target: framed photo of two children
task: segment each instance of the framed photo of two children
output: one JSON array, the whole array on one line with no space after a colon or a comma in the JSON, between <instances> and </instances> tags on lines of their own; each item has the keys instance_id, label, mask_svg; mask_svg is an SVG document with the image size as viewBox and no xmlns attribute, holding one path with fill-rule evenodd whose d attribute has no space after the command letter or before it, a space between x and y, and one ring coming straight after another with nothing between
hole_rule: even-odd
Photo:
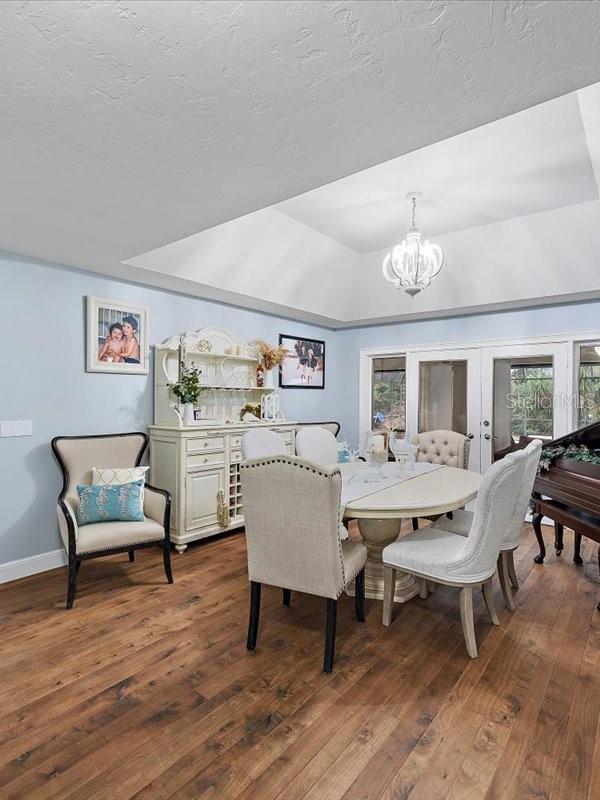
<instances>
[{"instance_id":1,"label":"framed photo of two children","mask_svg":"<svg viewBox=\"0 0 600 800\"><path fill-rule=\"evenodd\" d=\"M87 296L87 372L106 372L128 374L149 374L148 344L148 330L149 308L95 297Z\"/></svg>"}]
</instances>

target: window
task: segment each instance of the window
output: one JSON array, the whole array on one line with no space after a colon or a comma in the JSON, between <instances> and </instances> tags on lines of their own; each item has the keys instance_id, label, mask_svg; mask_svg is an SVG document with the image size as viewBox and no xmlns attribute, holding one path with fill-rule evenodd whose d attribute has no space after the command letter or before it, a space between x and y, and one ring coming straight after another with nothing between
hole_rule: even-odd
<instances>
[{"instance_id":1,"label":"window","mask_svg":"<svg viewBox=\"0 0 600 800\"><path fill-rule=\"evenodd\" d=\"M536 436L552 438L553 432L553 364L512 364L510 368L510 432L514 441L518 441L520 436Z\"/></svg>"},{"instance_id":2,"label":"window","mask_svg":"<svg viewBox=\"0 0 600 800\"><path fill-rule=\"evenodd\" d=\"M406 357L373 358L371 424L373 429L384 429L388 430L397 429L404 431L406 426Z\"/></svg>"},{"instance_id":3,"label":"window","mask_svg":"<svg viewBox=\"0 0 600 800\"><path fill-rule=\"evenodd\" d=\"M579 384L578 393L579 397L578 410L578 428L600 421L600 343L593 345L579 346L579 374L578 378Z\"/></svg>"}]
</instances>

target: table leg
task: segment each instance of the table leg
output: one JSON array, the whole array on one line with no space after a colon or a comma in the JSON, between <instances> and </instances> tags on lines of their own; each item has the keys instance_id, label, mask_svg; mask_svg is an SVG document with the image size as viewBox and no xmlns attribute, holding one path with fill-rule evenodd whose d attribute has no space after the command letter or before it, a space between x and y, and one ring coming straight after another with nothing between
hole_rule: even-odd
<instances>
[{"instance_id":1,"label":"table leg","mask_svg":"<svg viewBox=\"0 0 600 800\"><path fill-rule=\"evenodd\" d=\"M359 519L358 524L361 535L368 552L367 561L365 569L365 597L375 599L383 599L384 577L384 569L382 561L382 552L385 546L395 541L400 533L401 519ZM419 588L413 576L398 570L396 570L396 583L394 600L401 603L405 602L418 594ZM354 587L348 587L352 592Z\"/></svg>"}]
</instances>

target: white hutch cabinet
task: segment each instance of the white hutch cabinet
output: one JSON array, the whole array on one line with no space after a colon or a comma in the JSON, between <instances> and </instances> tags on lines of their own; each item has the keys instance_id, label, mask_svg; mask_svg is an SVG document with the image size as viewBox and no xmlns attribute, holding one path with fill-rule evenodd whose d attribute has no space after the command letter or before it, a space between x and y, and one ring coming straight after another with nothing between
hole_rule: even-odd
<instances>
[{"instance_id":1,"label":"white hutch cabinet","mask_svg":"<svg viewBox=\"0 0 600 800\"><path fill-rule=\"evenodd\" d=\"M258 360L253 349L224 330L209 328L194 332L187 332L155 347L155 424L150 427L150 483L169 491L172 496L171 521L171 540L180 553L184 552L190 542L242 526L244 522L239 470L241 458L241 437L249 428L263 426L275 430L283 437L290 454L294 454L295 423L278 420L249 423L240 423L240 409L248 403L258 404L262 395L274 390L256 386L256 371ZM178 380L180 363L200 368L205 389L199 399L197 411L202 420L185 427L175 408L175 400L168 386Z\"/></svg>"}]
</instances>

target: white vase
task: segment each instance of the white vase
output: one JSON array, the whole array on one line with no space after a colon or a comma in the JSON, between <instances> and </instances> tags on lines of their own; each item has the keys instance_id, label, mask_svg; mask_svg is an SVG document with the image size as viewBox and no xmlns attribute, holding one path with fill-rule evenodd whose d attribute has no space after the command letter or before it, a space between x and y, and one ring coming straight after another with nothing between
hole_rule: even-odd
<instances>
[{"instance_id":1,"label":"white vase","mask_svg":"<svg viewBox=\"0 0 600 800\"><path fill-rule=\"evenodd\" d=\"M263 388L269 389L273 389L275 387L274 378L274 370L273 369L264 372L264 383Z\"/></svg>"},{"instance_id":2,"label":"white vase","mask_svg":"<svg viewBox=\"0 0 600 800\"><path fill-rule=\"evenodd\" d=\"M195 424L194 411L194 405L191 403L185 403L183 413L183 422L184 426L192 426Z\"/></svg>"}]
</instances>

